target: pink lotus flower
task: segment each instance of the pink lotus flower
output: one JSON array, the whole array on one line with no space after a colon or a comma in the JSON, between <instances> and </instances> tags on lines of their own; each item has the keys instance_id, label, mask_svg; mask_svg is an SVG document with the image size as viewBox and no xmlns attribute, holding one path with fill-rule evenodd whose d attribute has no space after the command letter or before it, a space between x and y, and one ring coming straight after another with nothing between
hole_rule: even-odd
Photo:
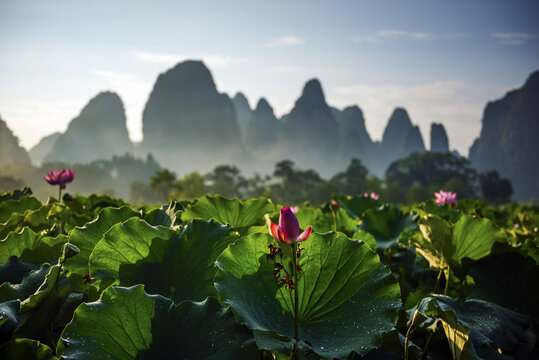
<instances>
[{"instance_id":1,"label":"pink lotus flower","mask_svg":"<svg viewBox=\"0 0 539 360\"><path fill-rule=\"evenodd\" d=\"M60 189L65 189L66 185L64 184L72 182L74 178L74 170L69 170L61 169L63 170L58 170L48 171L48 175L43 177L49 184L54 185L60 185Z\"/></svg>"},{"instance_id":2,"label":"pink lotus flower","mask_svg":"<svg viewBox=\"0 0 539 360\"><path fill-rule=\"evenodd\" d=\"M435 203L439 205L442 205L447 203L451 204L452 207L454 205L458 202L457 197L457 193L448 191L439 190L439 192L434 193L435 198Z\"/></svg>"},{"instance_id":3,"label":"pink lotus flower","mask_svg":"<svg viewBox=\"0 0 539 360\"><path fill-rule=\"evenodd\" d=\"M379 195L374 192L371 192L370 194L366 192L366 193L363 194L364 197L369 197L375 200L378 200L379 199Z\"/></svg>"},{"instance_id":4,"label":"pink lotus flower","mask_svg":"<svg viewBox=\"0 0 539 360\"><path fill-rule=\"evenodd\" d=\"M273 223L272 222L270 226L271 232L275 239L283 243L290 244L303 241L307 239L311 235L312 231L312 227L307 228L305 231L299 234L300 229L298 220L292 211L290 207L283 207L280 214L279 221L279 225Z\"/></svg>"}]
</instances>

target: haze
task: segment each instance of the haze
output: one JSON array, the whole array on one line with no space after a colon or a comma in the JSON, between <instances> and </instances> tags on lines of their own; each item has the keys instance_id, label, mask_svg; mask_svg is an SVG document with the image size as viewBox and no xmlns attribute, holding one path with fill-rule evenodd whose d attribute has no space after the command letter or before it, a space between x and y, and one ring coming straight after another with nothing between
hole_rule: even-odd
<instances>
[{"instance_id":1,"label":"haze","mask_svg":"<svg viewBox=\"0 0 539 360\"><path fill-rule=\"evenodd\" d=\"M364 112L367 129L375 140L379 140L394 106L406 107L413 122L419 125L424 138L428 139L430 122L442 122L446 128L451 147L466 156L473 140L479 134L483 109L488 101L500 98L510 89L521 86L529 74L539 67L539 4L535 1L483 1L463 2L421 1L342 1L338 2L298 1L292 3L284 1L263 2L227 1L180 2L104 1L81 2L65 1L0 1L0 27L2 55L0 59L0 114L28 150L44 136L57 131L65 131L68 123L96 93L106 90L118 92L125 104L131 140L140 141L142 111L157 76L178 62L187 59L202 59L212 72L219 90L232 96L238 91L244 92L253 107L259 97L265 97L279 116L290 111L306 80L315 77L320 79L330 105L340 108L353 104L359 105Z\"/></svg>"}]
</instances>

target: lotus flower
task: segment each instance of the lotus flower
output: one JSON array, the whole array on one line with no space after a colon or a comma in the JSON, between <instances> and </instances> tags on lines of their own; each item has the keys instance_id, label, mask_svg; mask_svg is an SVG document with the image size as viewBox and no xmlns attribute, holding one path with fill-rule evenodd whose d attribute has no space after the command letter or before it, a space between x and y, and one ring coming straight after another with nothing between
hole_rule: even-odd
<instances>
[{"instance_id":1,"label":"lotus flower","mask_svg":"<svg viewBox=\"0 0 539 360\"><path fill-rule=\"evenodd\" d=\"M364 197L369 197L375 200L378 200L379 199L379 195L374 192L371 192L370 194L366 192L366 193L363 194Z\"/></svg>"},{"instance_id":2,"label":"lotus flower","mask_svg":"<svg viewBox=\"0 0 539 360\"><path fill-rule=\"evenodd\" d=\"M59 185L61 189L65 189L66 185L66 183L70 183L74 178L74 170L67 170L64 169L60 170L48 171L48 175L43 177L49 184L54 185Z\"/></svg>"},{"instance_id":3,"label":"lotus flower","mask_svg":"<svg viewBox=\"0 0 539 360\"><path fill-rule=\"evenodd\" d=\"M448 191L439 190L439 192L434 193L435 198L435 203L439 205L442 205L447 203L451 204L452 207L454 205L458 202L457 197L457 193Z\"/></svg>"},{"instance_id":4,"label":"lotus flower","mask_svg":"<svg viewBox=\"0 0 539 360\"><path fill-rule=\"evenodd\" d=\"M279 241L283 243L290 244L303 241L307 239L311 235L312 231L312 227L307 228L305 231L299 234L300 229L299 227L299 223L291 208L289 207L283 207L280 214L279 221L279 225L271 223L270 228L272 235Z\"/></svg>"}]
</instances>

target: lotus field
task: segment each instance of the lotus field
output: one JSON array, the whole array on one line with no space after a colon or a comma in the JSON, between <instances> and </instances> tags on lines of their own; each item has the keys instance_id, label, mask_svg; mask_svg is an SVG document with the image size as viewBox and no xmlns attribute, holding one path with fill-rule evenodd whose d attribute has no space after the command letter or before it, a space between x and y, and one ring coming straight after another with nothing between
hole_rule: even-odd
<instances>
[{"instance_id":1,"label":"lotus field","mask_svg":"<svg viewBox=\"0 0 539 360\"><path fill-rule=\"evenodd\" d=\"M242 200L207 195L195 201L173 201L161 207L134 207L121 200L97 195L73 197L64 192L61 202L53 197L43 204L27 188L0 194L0 359L457 359L538 359L539 271L539 213L536 207L517 205L494 207L477 200L456 200L456 193L440 192L428 202L398 206L386 203L374 193L351 196L335 196L319 208L306 205L284 207L265 198ZM49 173L47 181L62 188L73 179L73 172Z\"/></svg>"}]
</instances>

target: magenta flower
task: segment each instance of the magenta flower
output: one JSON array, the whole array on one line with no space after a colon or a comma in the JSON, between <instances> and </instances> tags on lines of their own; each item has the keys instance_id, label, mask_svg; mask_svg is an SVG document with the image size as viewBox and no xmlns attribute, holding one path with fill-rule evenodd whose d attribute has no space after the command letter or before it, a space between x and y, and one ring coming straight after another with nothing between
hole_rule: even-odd
<instances>
[{"instance_id":1,"label":"magenta flower","mask_svg":"<svg viewBox=\"0 0 539 360\"><path fill-rule=\"evenodd\" d=\"M279 221L279 225L271 223L270 227L272 235L279 241L283 243L290 244L303 241L307 239L311 235L312 231L312 227L307 228L305 231L299 234L300 229L299 227L299 223L296 217L290 207L283 207L280 214Z\"/></svg>"},{"instance_id":2,"label":"magenta flower","mask_svg":"<svg viewBox=\"0 0 539 360\"><path fill-rule=\"evenodd\" d=\"M66 183L69 183L73 181L74 177L74 170L66 170L64 169L60 170L48 171L48 175L43 177L49 184L54 185L60 185L60 189L65 189L66 185Z\"/></svg>"},{"instance_id":3,"label":"magenta flower","mask_svg":"<svg viewBox=\"0 0 539 360\"><path fill-rule=\"evenodd\" d=\"M363 194L364 197L369 197L375 200L378 200L379 199L379 195L374 192L371 192L370 194L366 192L366 193Z\"/></svg>"},{"instance_id":4,"label":"magenta flower","mask_svg":"<svg viewBox=\"0 0 539 360\"><path fill-rule=\"evenodd\" d=\"M457 193L448 191L439 190L439 192L434 193L435 199L435 203L439 205L442 205L447 203L451 204L451 206L455 205L458 202L457 197Z\"/></svg>"}]
</instances>

